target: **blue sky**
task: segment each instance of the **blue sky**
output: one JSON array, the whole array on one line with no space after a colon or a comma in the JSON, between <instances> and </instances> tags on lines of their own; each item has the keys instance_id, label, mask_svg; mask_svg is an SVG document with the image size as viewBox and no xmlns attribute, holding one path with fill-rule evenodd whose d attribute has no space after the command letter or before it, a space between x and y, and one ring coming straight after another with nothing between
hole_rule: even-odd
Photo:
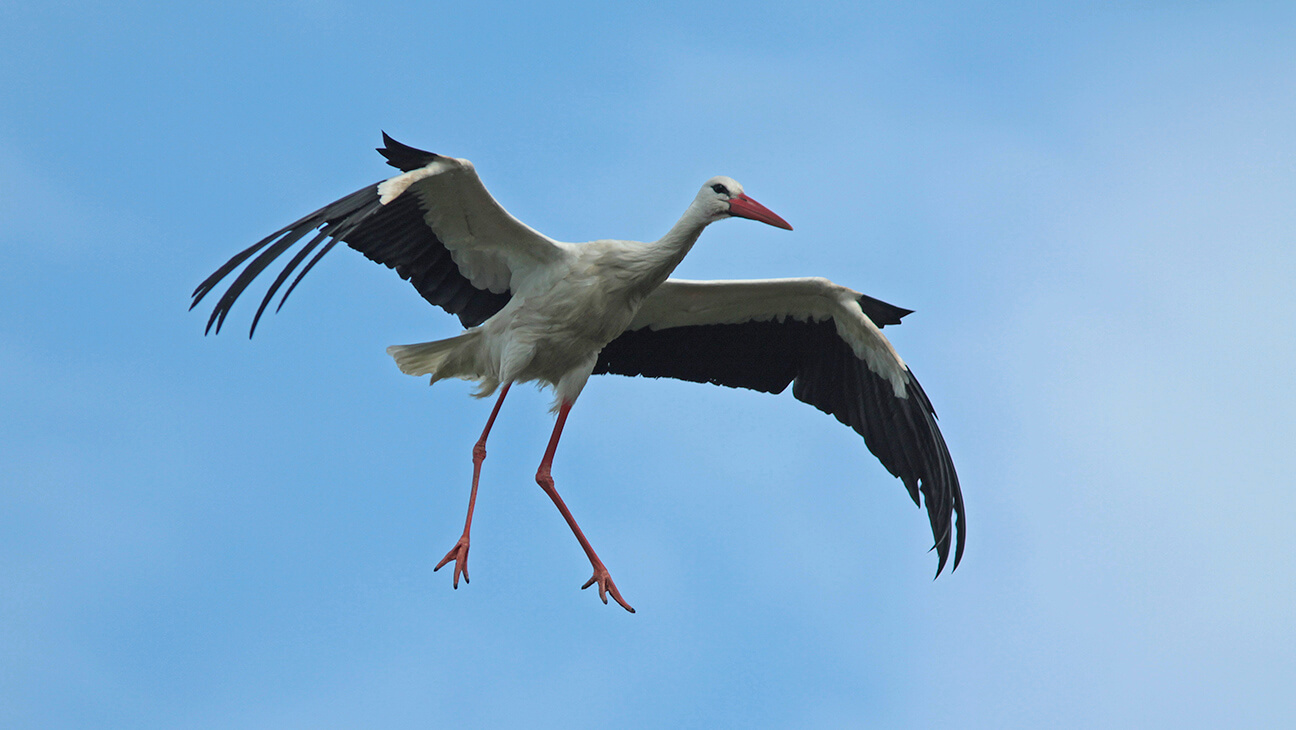
<instances>
[{"instance_id":1,"label":"blue sky","mask_svg":"<svg viewBox=\"0 0 1296 730\"><path fill-rule=\"evenodd\" d=\"M7 727L262 728L389 727L1277 727L1295 724L1295 421L1296 13L1277 2L1141 5L1003 3L577 4L268 2L207 4L11 3L0 10L0 610L0 724ZM574 410L554 467L558 487L638 614L631 616L578 590L589 565L532 477L551 427L546 394L515 390L493 433L474 528L470 587L430 570L459 535L471 472L470 449L490 409L459 382L427 386L396 371L384 346L453 335L457 324L385 270L346 250L330 255L249 342L250 304L236 308L224 335L202 337L205 314L186 312L190 290L237 249L389 171L373 149L382 129L413 145L469 159L512 213L558 239L657 238L710 175L729 174L797 228L793 234L737 220L712 227L677 273L694 279L821 275L917 312L887 332L933 399L965 488L970 538L963 567L934 581L926 519L850 431L791 398L640 379L595 378Z\"/></svg>"}]
</instances>

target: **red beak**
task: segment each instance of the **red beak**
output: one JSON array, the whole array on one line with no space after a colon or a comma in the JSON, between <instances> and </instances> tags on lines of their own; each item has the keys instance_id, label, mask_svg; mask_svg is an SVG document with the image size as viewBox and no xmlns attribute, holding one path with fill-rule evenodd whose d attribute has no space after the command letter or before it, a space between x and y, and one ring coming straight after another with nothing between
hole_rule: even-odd
<instances>
[{"instance_id":1,"label":"red beak","mask_svg":"<svg viewBox=\"0 0 1296 730\"><path fill-rule=\"evenodd\" d=\"M758 202L743 194L730 198L730 215L754 220L787 230L792 230L792 226L779 216Z\"/></svg>"}]
</instances>

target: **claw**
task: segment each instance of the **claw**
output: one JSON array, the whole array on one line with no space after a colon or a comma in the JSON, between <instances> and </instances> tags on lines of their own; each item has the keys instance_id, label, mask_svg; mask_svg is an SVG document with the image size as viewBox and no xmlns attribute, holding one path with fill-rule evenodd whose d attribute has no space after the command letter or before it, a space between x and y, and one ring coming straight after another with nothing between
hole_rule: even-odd
<instances>
[{"instance_id":1,"label":"claw","mask_svg":"<svg viewBox=\"0 0 1296 730\"><path fill-rule=\"evenodd\" d=\"M460 575L462 574L465 584L470 583L467 566L467 562L469 547L469 540L465 534L434 568L434 572L438 571L453 559L455 563L453 579L453 587L457 590Z\"/></svg>"},{"instance_id":2,"label":"claw","mask_svg":"<svg viewBox=\"0 0 1296 730\"><path fill-rule=\"evenodd\" d=\"M594 565L594 575L582 586L582 590L598 583L599 597L606 606L608 602L608 593L621 606L630 613L635 613L635 609L624 600L606 568L601 565Z\"/></svg>"}]
</instances>

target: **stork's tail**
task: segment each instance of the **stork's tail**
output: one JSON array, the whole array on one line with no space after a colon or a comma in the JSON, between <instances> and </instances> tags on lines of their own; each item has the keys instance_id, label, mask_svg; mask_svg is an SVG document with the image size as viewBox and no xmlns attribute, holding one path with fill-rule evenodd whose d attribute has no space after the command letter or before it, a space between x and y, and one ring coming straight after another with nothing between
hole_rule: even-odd
<instances>
[{"instance_id":1,"label":"stork's tail","mask_svg":"<svg viewBox=\"0 0 1296 730\"><path fill-rule=\"evenodd\" d=\"M431 375L431 384L446 378L458 378L477 381L479 385L478 398L488 395L498 387L498 382L493 378L478 371L476 352L480 330L471 330L452 338L424 343L391 346L386 349L403 373L416 376Z\"/></svg>"},{"instance_id":2,"label":"stork's tail","mask_svg":"<svg viewBox=\"0 0 1296 730\"><path fill-rule=\"evenodd\" d=\"M441 366L453 353L457 346L462 344L463 335L456 337L432 342L404 345L395 345L387 347L387 353L392 356L402 372L414 376L433 375L435 379Z\"/></svg>"}]
</instances>

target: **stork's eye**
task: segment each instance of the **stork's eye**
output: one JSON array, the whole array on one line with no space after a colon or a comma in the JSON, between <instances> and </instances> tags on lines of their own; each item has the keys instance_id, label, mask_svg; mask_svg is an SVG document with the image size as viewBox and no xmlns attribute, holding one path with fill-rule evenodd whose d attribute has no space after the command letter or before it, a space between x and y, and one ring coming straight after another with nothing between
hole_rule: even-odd
<instances>
[{"instance_id":1,"label":"stork's eye","mask_svg":"<svg viewBox=\"0 0 1296 730\"><path fill-rule=\"evenodd\" d=\"M713 191L719 194L726 195L730 195L730 193L726 186L722 184L713 184L711 187Z\"/></svg>"}]
</instances>

